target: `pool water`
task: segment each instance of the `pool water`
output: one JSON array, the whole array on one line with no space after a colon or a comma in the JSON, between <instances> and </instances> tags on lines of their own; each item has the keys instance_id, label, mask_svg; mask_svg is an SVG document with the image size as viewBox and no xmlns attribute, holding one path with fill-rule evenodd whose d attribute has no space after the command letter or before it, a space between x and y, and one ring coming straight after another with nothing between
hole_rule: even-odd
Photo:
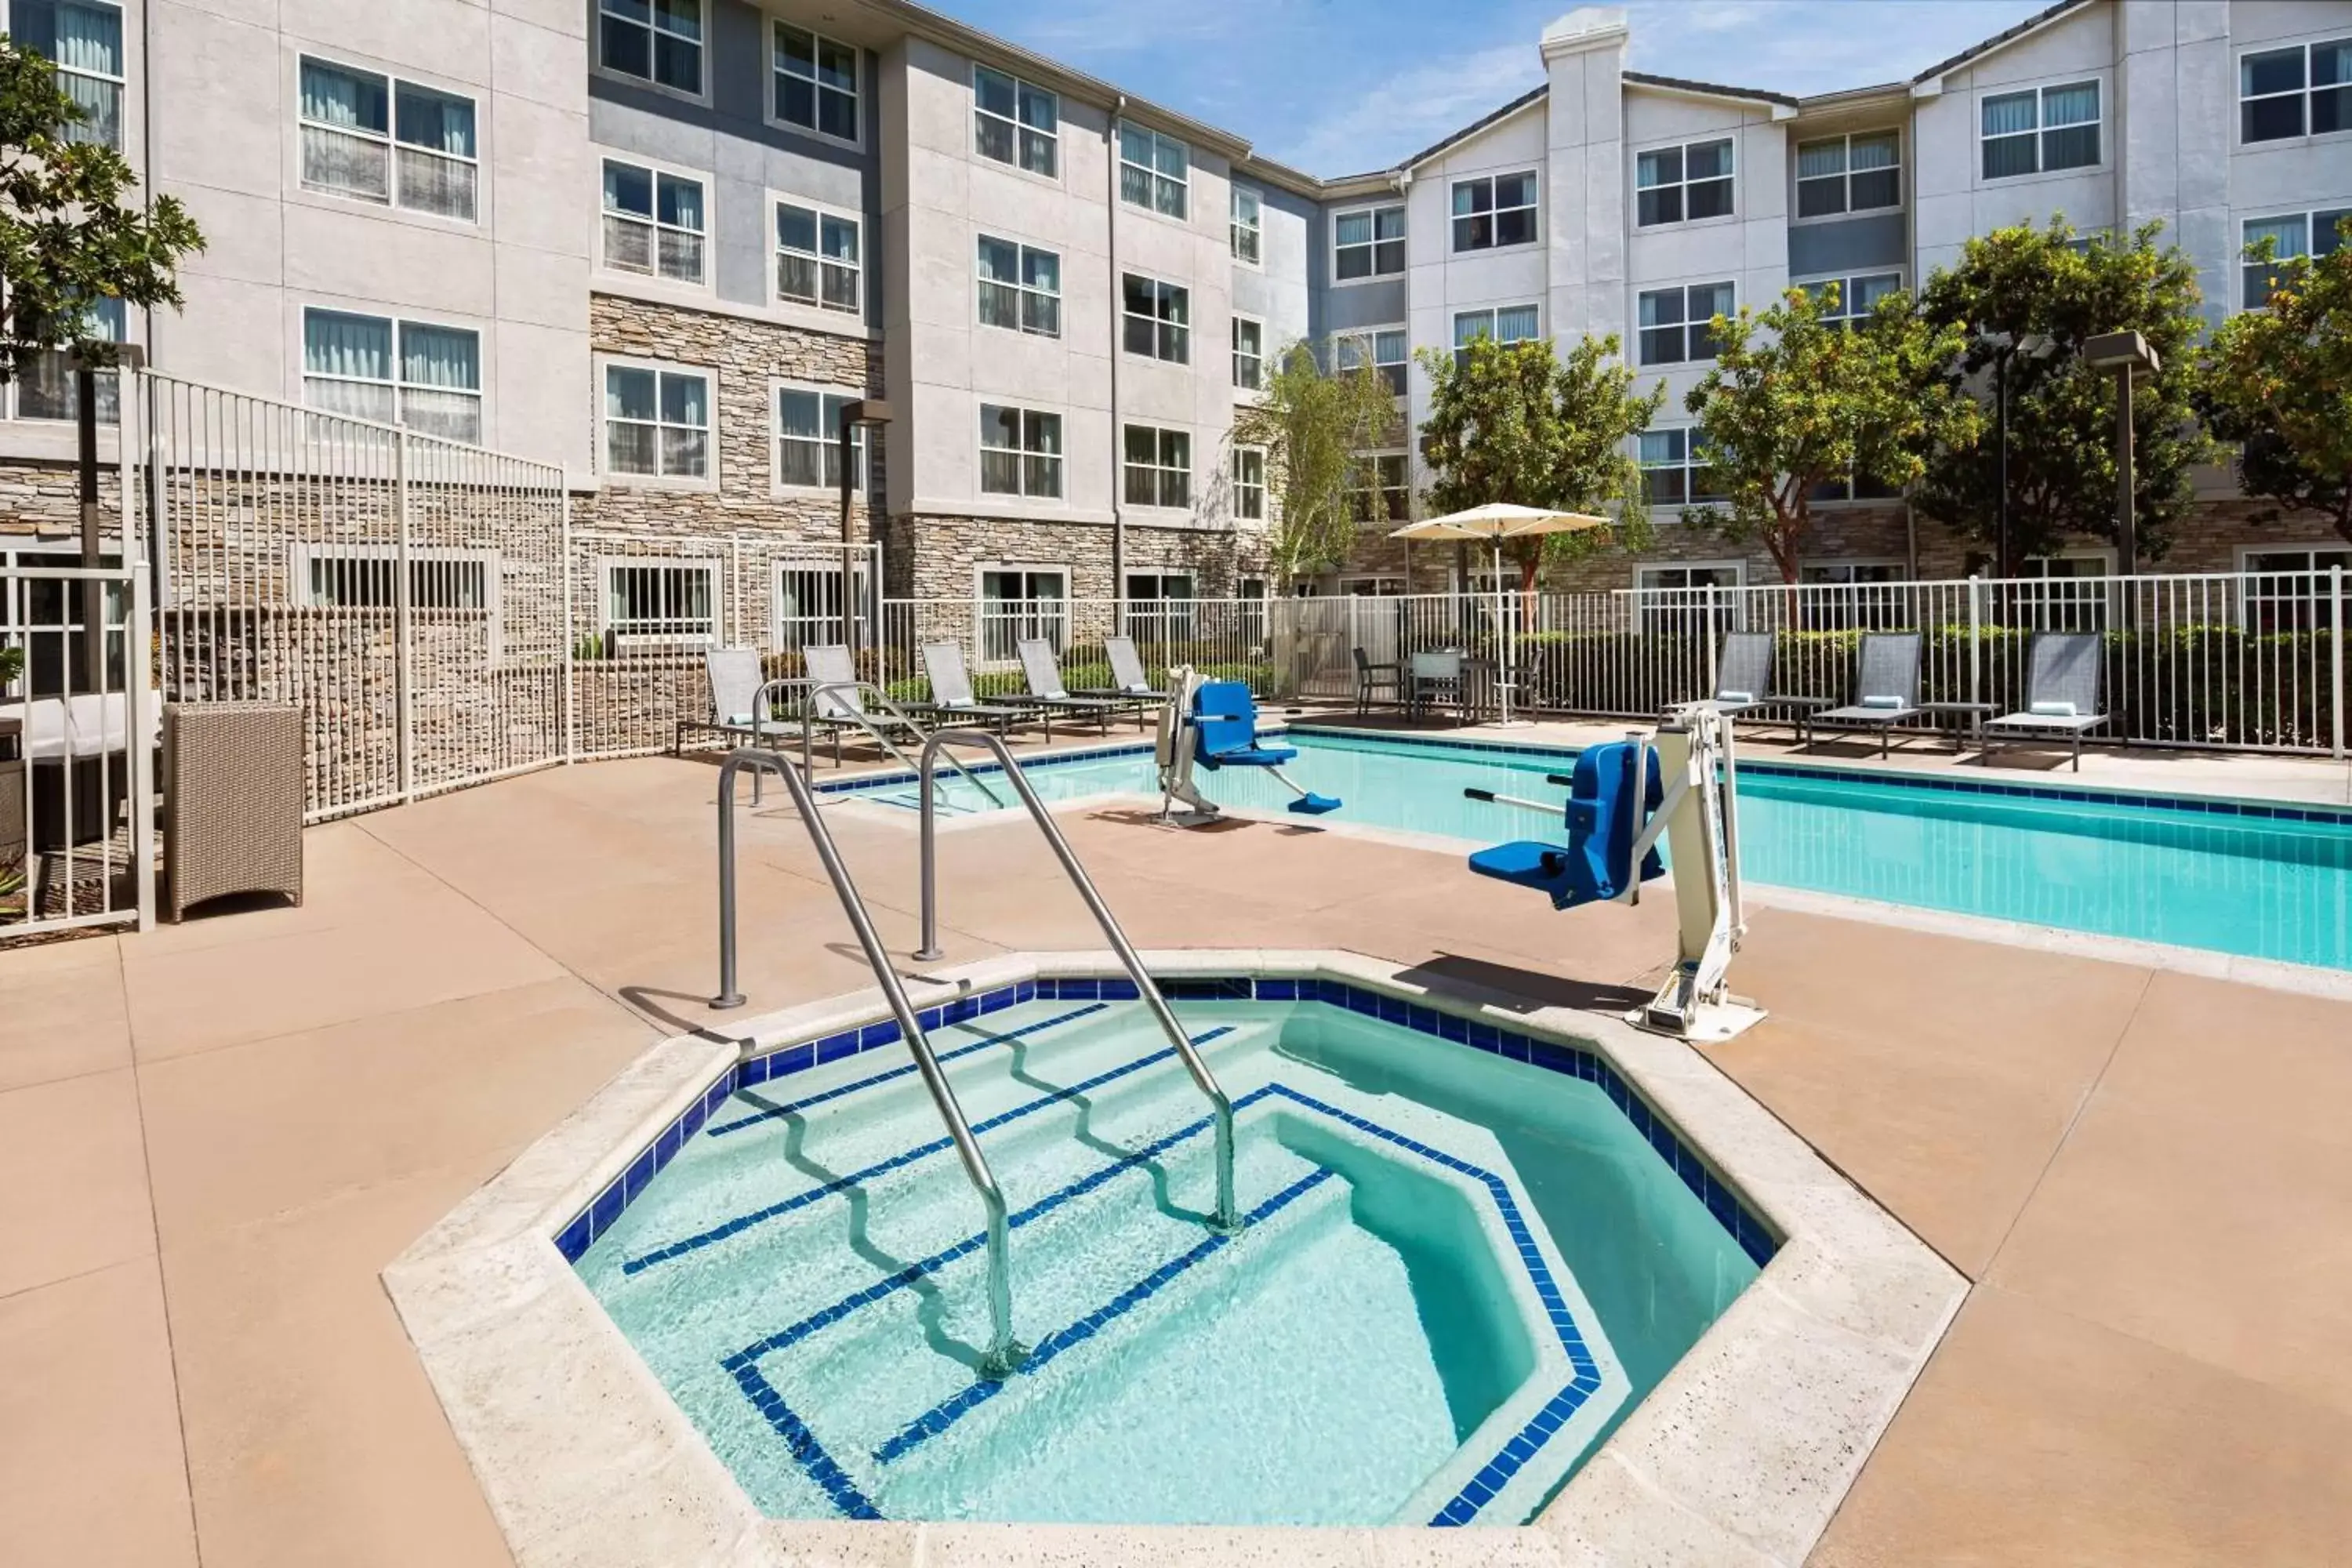
<instances>
[{"instance_id":1,"label":"pool water","mask_svg":"<svg viewBox=\"0 0 2352 1568\"><path fill-rule=\"evenodd\" d=\"M1010 1205L1013 1321L1029 1360L1003 1382L977 1370L989 1332L980 1206L902 1050L894 1047L736 1091L578 1258L580 1274L762 1511L779 1517L1225 1524L1524 1523L1758 1272L1748 1252L1597 1083L1311 1001L1177 1002L1178 1014L1236 1104L1236 1184L1247 1229L1222 1239L1202 1224L1215 1187L1207 1105L1139 1004L1064 998L1029 1001L932 1031L932 1038Z\"/></svg>"},{"instance_id":2,"label":"pool water","mask_svg":"<svg viewBox=\"0 0 2352 1568\"><path fill-rule=\"evenodd\" d=\"M1739 791L1743 875L1748 880L2014 921L2338 969L2352 969L2352 824L2272 816L2228 815L2059 797L2058 790L2011 795L1942 790L1834 772L1743 770ZM1303 786L1344 800L1334 819L1444 836L1475 845L1555 832L1531 815L1464 799L1465 785L1551 802L1566 796L1543 775L1568 771L1572 752L1536 755L1292 731L1287 740L1301 754L1286 771ZM1031 769L1039 792L1057 800L1113 791L1157 793L1150 754L1131 752ZM1198 774L1210 797L1230 805L1276 810L1290 797L1276 782L1252 769ZM978 802L968 784L954 784L950 799ZM911 806L912 795L902 788L877 794Z\"/></svg>"}]
</instances>

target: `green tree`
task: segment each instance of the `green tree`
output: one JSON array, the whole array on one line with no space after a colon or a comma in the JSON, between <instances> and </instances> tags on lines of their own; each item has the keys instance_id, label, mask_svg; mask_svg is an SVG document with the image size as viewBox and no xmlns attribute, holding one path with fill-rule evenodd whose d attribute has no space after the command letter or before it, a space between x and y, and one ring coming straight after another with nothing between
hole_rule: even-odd
<instances>
[{"instance_id":1,"label":"green tree","mask_svg":"<svg viewBox=\"0 0 2352 1568\"><path fill-rule=\"evenodd\" d=\"M47 349L75 345L99 363L111 363L112 346L90 338L89 306L100 298L116 298L131 307L180 306L174 269L181 258L205 245L196 226L175 198L158 195L146 212L125 201L138 184L122 154L98 142L75 139L74 131L88 116L59 87L48 59L0 37L0 380L14 379L31 357Z\"/></svg>"},{"instance_id":2,"label":"green tree","mask_svg":"<svg viewBox=\"0 0 2352 1568\"><path fill-rule=\"evenodd\" d=\"M1561 361L1549 338L1500 344L1482 335L1460 356L1426 349L1417 356L1433 382L1430 412L1423 427L1423 453L1433 478L1427 497L1440 514L1494 501L1591 513L1619 508L1614 541L1638 550L1648 542L1648 520L1641 470L1631 442L1649 424L1664 399L1663 384L1644 396L1634 390L1635 374L1621 361L1617 337L1582 338ZM1575 559L1609 542L1597 532L1540 535L1505 542L1506 554L1519 568L1521 593L1532 593L1541 563Z\"/></svg>"},{"instance_id":3,"label":"green tree","mask_svg":"<svg viewBox=\"0 0 2352 1568\"><path fill-rule=\"evenodd\" d=\"M1818 293L1794 289L1767 310L1741 310L1736 320L1717 316L1710 327L1718 343L1714 366L1686 397L1723 504L1685 509L1685 521L1714 527L1734 542L1759 542L1788 583L1798 581L1800 557L1811 527L1813 498L1822 486L1855 477L1898 488L1916 482L1933 447L1966 449L1978 439L1979 422L1975 404L1946 382L1941 370L1962 348L1958 328L1930 326L1913 313L1909 298L1899 291L1879 301L1868 317L1850 321L1834 319L1840 291L1833 284Z\"/></svg>"},{"instance_id":4,"label":"green tree","mask_svg":"<svg viewBox=\"0 0 2352 1568\"><path fill-rule=\"evenodd\" d=\"M2276 262L2274 242L2266 237L2249 255L2252 261L2274 265L2273 289L2264 310L2244 311L2225 322L2211 340L2196 402L2213 434L2240 447L2237 464L2242 490L2285 508L2320 511L2345 540L2352 541L2352 218L2339 225L2336 248L2317 260L2306 256ZM2258 521L2275 521L2278 510L2258 514Z\"/></svg>"},{"instance_id":5,"label":"green tree","mask_svg":"<svg viewBox=\"0 0 2352 1568\"><path fill-rule=\"evenodd\" d=\"M2134 397L2136 532L2141 549L2159 559L2191 502L2191 470L2214 452L2190 405L2199 370L2194 347L2204 328L2193 263L2175 247L2157 247L2160 225L2149 224L2121 244L2104 236L2080 237L2060 217L2045 226L2004 228L1969 240L1957 266L1936 272L1920 297L1920 313L1938 329L1958 329L1964 341L1945 378L1981 403L1991 432L1996 363L2008 349L2010 559L1995 562L2000 574L2012 574L2020 558L2055 550L2070 533L2113 539L2116 533L2115 372L2082 363L2084 340L2105 333L2137 330L2160 358L2161 373L2136 384ZM1920 510L1980 541L1998 543L2001 463L1997 433L1973 446L1950 446L1933 455L1912 499Z\"/></svg>"},{"instance_id":6,"label":"green tree","mask_svg":"<svg viewBox=\"0 0 2352 1568\"><path fill-rule=\"evenodd\" d=\"M1327 373L1310 345L1300 340L1279 354L1259 399L1239 409L1232 436L1235 445L1263 447L1274 502L1266 539L1267 566L1281 586L1343 562L1354 545L1357 530L1349 490L1359 452L1383 440L1396 418L1394 401L1387 385L1370 367Z\"/></svg>"}]
</instances>

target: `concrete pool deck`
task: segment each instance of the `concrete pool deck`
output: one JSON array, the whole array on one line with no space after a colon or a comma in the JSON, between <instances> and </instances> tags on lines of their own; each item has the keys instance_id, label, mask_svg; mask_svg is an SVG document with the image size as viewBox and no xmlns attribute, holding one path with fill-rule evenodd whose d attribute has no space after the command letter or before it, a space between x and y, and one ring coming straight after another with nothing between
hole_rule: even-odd
<instances>
[{"instance_id":1,"label":"concrete pool deck","mask_svg":"<svg viewBox=\"0 0 2352 1568\"><path fill-rule=\"evenodd\" d=\"M158 931L0 952L0 1561L19 1564L504 1563L505 1546L377 1277L401 1249L656 1039L701 1024L713 981L710 768L649 759L551 771L312 830L308 906L222 916ZM2352 1005L2147 968L1762 907L1737 978L1774 1016L1715 1058L1730 1075L1974 1281L1958 1318L1811 1557L1816 1564L2327 1562L2352 1530L2352 1147L2339 1129L2352 1089ZM1555 916L1475 881L1453 857L1255 822L1177 837L1112 808L1066 816L1072 839L1139 946L1341 947L1571 1005L1623 1006L1671 952L1671 899ZM744 984L757 1011L855 989L869 981L799 826L775 798L743 824ZM1099 944L1031 829L1015 820L943 837L947 960ZM914 946L912 836L829 811L893 949ZM2313 790L2342 786L2342 765L2246 758L2262 769L2310 769ZM2211 793L2286 795L2285 788L2236 782Z\"/></svg>"}]
</instances>

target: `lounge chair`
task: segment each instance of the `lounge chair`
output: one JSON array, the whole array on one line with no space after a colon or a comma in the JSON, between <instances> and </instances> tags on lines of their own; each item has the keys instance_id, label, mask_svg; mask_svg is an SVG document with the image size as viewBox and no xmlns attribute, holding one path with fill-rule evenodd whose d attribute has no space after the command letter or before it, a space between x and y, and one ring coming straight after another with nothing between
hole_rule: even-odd
<instances>
[{"instance_id":1,"label":"lounge chair","mask_svg":"<svg viewBox=\"0 0 2352 1568\"><path fill-rule=\"evenodd\" d=\"M1853 703L1818 712L1810 721L1816 739L1823 728L1842 731L1875 730L1881 735L1882 757L1888 754L1894 725L1919 716L1918 695L1921 639L1917 632L1864 634L1861 643Z\"/></svg>"},{"instance_id":2,"label":"lounge chair","mask_svg":"<svg viewBox=\"0 0 2352 1568\"><path fill-rule=\"evenodd\" d=\"M1000 732L1030 716L1028 709L982 702L977 697L959 643L944 641L923 644L919 650L932 695L929 701L904 704L909 711L935 719L992 724Z\"/></svg>"},{"instance_id":3,"label":"lounge chair","mask_svg":"<svg viewBox=\"0 0 2352 1568\"><path fill-rule=\"evenodd\" d=\"M808 717L829 731L835 764L842 763L842 732L848 729L879 737L886 751L894 750L888 737L894 730L919 742L924 732L911 721L889 713L868 713L862 692L855 688L856 678L849 649L845 645L810 645L801 650L809 681ZM819 689L839 684L847 689Z\"/></svg>"},{"instance_id":4,"label":"lounge chair","mask_svg":"<svg viewBox=\"0 0 2352 1568\"><path fill-rule=\"evenodd\" d=\"M788 727L772 715L753 712L766 679L757 649L747 647L708 648L704 655L709 694L708 717L700 720L679 718L672 751L679 752L688 732L712 733L756 745L764 736L775 734Z\"/></svg>"},{"instance_id":5,"label":"lounge chair","mask_svg":"<svg viewBox=\"0 0 2352 1568\"><path fill-rule=\"evenodd\" d=\"M2029 653L2027 700L2024 710L1988 721L1979 763L1988 763L1995 750L1994 737L2072 738L2072 771L2079 772L2083 734L2109 722L2101 704L2102 666L2101 637L2097 633L2046 632L2035 634Z\"/></svg>"},{"instance_id":6,"label":"lounge chair","mask_svg":"<svg viewBox=\"0 0 2352 1568\"><path fill-rule=\"evenodd\" d=\"M1053 646L1043 638L1021 639L1016 646L1029 690L1023 701L1044 711L1095 716L1100 731L1107 734L1108 720L1112 714L1147 710L1150 704L1139 704L1134 699L1104 697L1080 697L1065 689Z\"/></svg>"},{"instance_id":7,"label":"lounge chair","mask_svg":"<svg viewBox=\"0 0 2352 1568\"><path fill-rule=\"evenodd\" d=\"M1124 635L1105 637L1105 649L1111 667L1114 685L1108 688L1082 688L1071 694L1079 697L1104 697L1139 700L1154 705L1165 701L1169 693L1153 688L1132 638Z\"/></svg>"},{"instance_id":8,"label":"lounge chair","mask_svg":"<svg viewBox=\"0 0 2352 1568\"><path fill-rule=\"evenodd\" d=\"M1778 635L1770 632L1738 632L1726 635L1717 657L1717 673L1713 699L1718 710L1727 716L1767 714L1779 710L1788 714L1799 744L1804 744L1809 719L1815 710L1833 705L1834 699L1782 693L1773 688Z\"/></svg>"}]
</instances>

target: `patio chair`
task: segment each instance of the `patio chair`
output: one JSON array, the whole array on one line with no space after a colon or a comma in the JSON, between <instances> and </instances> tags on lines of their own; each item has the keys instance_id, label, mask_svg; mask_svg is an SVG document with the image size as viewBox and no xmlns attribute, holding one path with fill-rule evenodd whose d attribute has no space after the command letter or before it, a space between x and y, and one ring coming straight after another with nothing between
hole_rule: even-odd
<instances>
[{"instance_id":1,"label":"patio chair","mask_svg":"<svg viewBox=\"0 0 2352 1568\"><path fill-rule=\"evenodd\" d=\"M2083 735L2107 723L2110 717L2101 710L2102 655L2100 634L2079 632L2043 632L2035 634L2030 649L2026 707L2021 710L1988 721L1984 726L1985 742L1979 753L1979 764L1988 764L1995 750L1994 737L2071 737L2073 771L2079 772Z\"/></svg>"},{"instance_id":2,"label":"patio chair","mask_svg":"<svg viewBox=\"0 0 2352 1568\"><path fill-rule=\"evenodd\" d=\"M1076 696L1065 688L1053 646L1042 637L1019 640L1017 649L1029 690L1024 700L1041 710L1095 716L1100 732L1107 734L1109 716L1118 713L1147 711L1150 706L1127 698Z\"/></svg>"},{"instance_id":3,"label":"patio chair","mask_svg":"<svg viewBox=\"0 0 2352 1568\"><path fill-rule=\"evenodd\" d=\"M1816 709L1832 706L1834 699L1783 693L1774 689L1778 635L1770 632L1737 632L1727 634L1719 650L1713 701L1726 716L1780 712L1788 715L1798 743L1804 744L1809 719Z\"/></svg>"},{"instance_id":4,"label":"patio chair","mask_svg":"<svg viewBox=\"0 0 2352 1568\"><path fill-rule=\"evenodd\" d=\"M677 723L672 754L682 752L684 739L689 732L712 733L754 745L783 728L772 716L754 713L758 696L766 680L758 650L749 647L719 647L706 650L704 658L709 694L708 716L698 720L681 717Z\"/></svg>"},{"instance_id":5,"label":"patio chair","mask_svg":"<svg viewBox=\"0 0 2352 1568\"><path fill-rule=\"evenodd\" d=\"M1405 700L1408 718L1418 719L1433 702L1441 700L1452 702L1459 713L1466 713L1467 695L1465 656L1461 649L1419 650L1408 656Z\"/></svg>"},{"instance_id":6,"label":"patio chair","mask_svg":"<svg viewBox=\"0 0 2352 1568\"><path fill-rule=\"evenodd\" d=\"M1876 731L1881 736L1882 758L1889 753L1892 729L1896 723L1920 716L1918 698L1921 638L1917 632L1864 634L1859 651L1853 703L1820 711L1810 720L1816 740L1823 727L1835 731Z\"/></svg>"},{"instance_id":7,"label":"patio chair","mask_svg":"<svg viewBox=\"0 0 2352 1568\"><path fill-rule=\"evenodd\" d=\"M1123 698L1140 700L1155 704L1166 701L1169 693L1153 688L1132 637L1126 636L1112 636L1105 637L1105 649L1112 669L1113 686L1107 688L1082 688L1074 692L1074 696Z\"/></svg>"},{"instance_id":8,"label":"patio chair","mask_svg":"<svg viewBox=\"0 0 2352 1568\"><path fill-rule=\"evenodd\" d=\"M1395 661L1375 663L1370 660L1365 648L1358 645L1350 649L1355 673L1356 712L1359 717L1366 716L1376 691L1385 689L1391 703L1401 700L1401 666Z\"/></svg>"},{"instance_id":9,"label":"patio chair","mask_svg":"<svg viewBox=\"0 0 2352 1568\"><path fill-rule=\"evenodd\" d=\"M1013 723L1030 718L1029 709L989 703L978 700L959 642L941 641L922 644L920 653L931 693L930 700L903 704L910 712L936 719L992 723L1001 734Z\"/></svg>"},{"instance_id":10,"label":"patio chair","mask_svg":"<svg viewBox=\"0 0 2352 1568\"><path fill-rule=\"evenodd\" d=\"M810 686L805 712L812 721L827 729L836 766L842 763L842 731L856 731L874 737L889 752L891 731L906 733L919 742L924 736L919 727L891 713L868 713L862 692L854 688L857 678L847 645L811 645L801 649ZM835 685L845 686L847 689L820 689Z\"/></svg>"}]
</instances>

